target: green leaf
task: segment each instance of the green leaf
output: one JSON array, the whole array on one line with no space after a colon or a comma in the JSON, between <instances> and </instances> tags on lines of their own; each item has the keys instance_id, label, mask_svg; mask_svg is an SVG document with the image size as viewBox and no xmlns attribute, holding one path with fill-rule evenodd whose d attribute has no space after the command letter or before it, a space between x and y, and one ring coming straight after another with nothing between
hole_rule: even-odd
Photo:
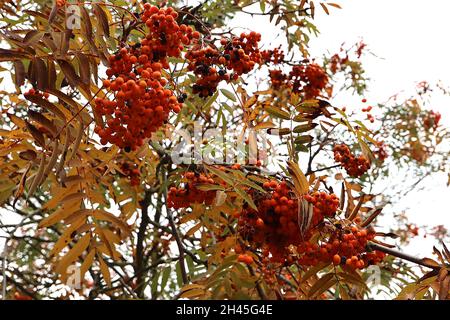
<instances>
[{"instance_id":1,"label":"green leaf","mask_svg":"<svg viewBox=\"0 0 450 320\"><path fill-rule=\"evenodd\" d=\"M228 90L226 89L220 89L221 93L227 98L233 101L234 102L238 101L237 100L234 94Z\"/></svg>"}]
</instances>

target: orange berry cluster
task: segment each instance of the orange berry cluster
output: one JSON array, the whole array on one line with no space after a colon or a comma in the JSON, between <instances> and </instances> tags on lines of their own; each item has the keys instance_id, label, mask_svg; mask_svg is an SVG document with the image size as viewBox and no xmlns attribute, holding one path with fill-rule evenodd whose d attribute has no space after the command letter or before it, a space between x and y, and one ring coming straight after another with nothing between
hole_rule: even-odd
<instances>
[{"instance_id":1,"label":"orange berry cluster","mask_svg":"<svg viewBox=\"0 0 450 320\"><path fill-rule=\"evenodd\" d=\"M254 261L253 257L247 254L242 254L238 255L238 262L240 262L244 263L248 265L251 265Z\"/></svg>"},{"instance_id":2,"label":"orange berry cluster","mask_svg":"<svg viewBox=\"0 0 450 320\"><path fill-rule=\"evenodd\" d=\"M302 243L297 247L298 261L299 265L314 266L321 262L332 263L335 265L341 265L349 267L353 269L362 269L368 266L379 263L386 255L382 252L378 251L368 252L367 247L368 241L373 240L376 233L372 230L362 229L355 226L345 229L338 229L330 237L328 241L318 244L307 242Z\"/></svg>"},{"instance_id":3,"label":"orange berry cluster","mask_svg":"<svg viewBox=\"0 0 450 320\"><path fill-rule=\"evenodd\" d=\"M314 216L313 214L312 225L316 226L323 221L325 217L334 217L339 207L339 201L338 197L334 194L329 194L325 192L314 192L313 194L304 196L304 199L314 205L313 210Z\"/></svg>"},{"instance_id":4,"label":"orange berry cluster","mask_svg":"<svg viewBox=\"0 0 450 320\"><path fill-rule=\"evenodd\" d=\"M56 0L56 5L57 7L61 7L65 6L66 2L66 0Z\"/></svg>"},{"instance_id":5,"label":"orange berry cluster","mask_svg":"<svg viewBox=\"0 0 450 320\"><path fill-rule=\"evenodd\" d=\"M235 37L231 39L222 38L220 42L222 46L221 51L212 45L205 47L195 46L187 52L185 57L189 61L188 70L192 71L198 77L193 87L193 93L197 94L201 97L205 97L213 95L217 88L218 84L222 81L236 80L238 76L249 72L253 69L256 63L261 63L261 54L258 48L258 43L262 36L254 31L247 34L243 33L239 37ZM231 74L227 73L227 70L232 70Z\"/></svg>"},{"instance_id":6,"label":"orange berry cluster","mask_svg":"<svg viewBox=\"0 0 450 320\"><path fill-rule=\"evenodd\" d=\"M370 169L370 164L368 160L364 156L360 155L359 157L355 157L350 151L349 147L344 144L339 144L341 145L336 145L333 149L335 161L341 164L341 165L351 177L359 177L366 173Z\"/></svg>"},{"instance_id":7,"label":"orange berry cluster","mask_svg":"<svg viewBox=\"0 0 450 320\"><path fill-rule=\"evenodd\" d=\"M278 89L283 86L291 88L294 93L302 93L305 99L314 99L320 96L322 91L327 87L329 80L327 75L324 69L315 63L308 63L294 66L288 75L284 74L279 70L269 70L269 75L273 88Z\"/></svg>"},{"instance_id":8,"label":"orange berry cluster","mask_svg":"<svg viewBox=\"0 0 450 320\"><path fill-rule=\"evenodd\" d=\"M225 70L227 62L226 58L216 49L211 46L205 47L207 48L194 49L187 52L185 57L189 60L188 70L193 72L197 77L196 82L193 86L193 93L197 94L201 97L205 97L213 95L217 88L218 84L222 81L230 81L230 76Z\"/></svg>"},{"instance_id":9,"label":"orange berry cluster","mask_svg":"<svg viewBox=\"0 0 450 320\"><path fill-rule=\"evenodd\" d=\"M328 77L324 69L317 64L313 63L309 63L305 65L294 66L292 70L289 74L290 81L292 82L292 87L294 92L303 92L306 99L313 99L319 96L323 89L327 86L328 82Z\"/></svg>"},{"instance_id":10,"label":"orange berry cluster","mask_svg":"<svg viewBox=\"0 0 450 320\"><path fill-rule=\"evenodd\" d=\"M362 269L368 266L379 263L386 256L382 251L368 251L367 248L368 241L373 240L375 236L375 231L372 229L363 229L353 226L350 228L340 230L331 237L327 243L322 245L320 250L327 255L328 259L336 265L345 265L354 269ZM330 255L333 258L329 259Z\"/></svg>"},{"instance_id":11,"label":"orange berry cluster","mask_svg":"<svg viewBox=\"0 0 450 320\"><path fill-rule=\"evenodd\" d=\"M280 89L286 82L287 78L287 75L285 74L280 70L279 70L273 69L275 70L269 70L269 77L273 88L276 90Z\"/></svg>"},{"instance_id":12,"label":"orange berry cluster","mask_svg":"<svg viewBox=\"0 0 450 320\"><path fill-rule=\"evenodd\" d=\"M257 247L265 246L272 256L273 261L281 262L285 261L287 254L286 248L291 245L298 245L309 239L312 234L312 230L327 216L333 216L336 212L337 208L334 195L327 195L323 193L318 193L317 200L314 207L314 214L313 221L317 224L311 226L306 235L301 236L299 228L298 213L298 201L294 198L294 194L285 181L279 183L274 180L269 182L265 182L263 186L268 192L260 197L255 197L254 201L258 208L258 211L248 207L244 208L239 217L238 224L238 229L241 236L251 244ZM314 193L311 199L317 199ZM326 207L328 203L331 207Z\"/></svg>"},{"instance_id":13,"label":"orange berry cluster","mask_svg":"<svg viewBox=\"0 0 450 320\"><path fill-rule=\"evenodd\" d=\"M243 32L239 37L235 37L230 41L227 39L221 39L221 43L224 47L224 56L229 57L227 65L227 69L235 71L233 77L235 80L240 75L248 73L254 68L255 64L261 64L262 60L261 52L258 47L258 43L261 39L261 34L260 34L253 31L247 34Z\"/></svg>"},{"instance_id":14,"label":"orange berry cluster","mask_svg":"<svg viewBox=\"0 0 450 320\"><path fill-rule=\"evenodd\" d=\"M149 29L148 34L139 43L128 48L124 47L116 54L109 58L110 65L106 72L108 79L104 80L103 85L115 96L111 99L96 98L96 112L107 117L106 128L96 127L95 132L101 137L101 144L112 143L128 151L134 150L143 145L144 139L149 138L168 118L171 111L180 112L181 104L172 91L166 88L167 80L162 77L162 70L169 67L167 57L179 57L185 45L190 44L192 40L199 37L198 32L193 32L192 28L185 25L178 25L176 19L178 15L172 8L162 9L146 4L142 16L142 20Z\"/></svg>"},{"instance_id":15,"label":"orange berry cluster","mask_svg":"<svg viewBox=\"0 0 450 320\"><path fill-rule=\"evenodd\" d=\"M215 183L214 179L210 176L204 174L200 174L193 172L188 172L183 175L186 180L184 187L171 187L168 193L167 203L170 208L178 209L183 208L189 207L194 203L203 203L207 205L210 205L214 199L216 194L214 190L206 191L202 191L196 187L200 184L213 184Z\"/></svg>"},{"instance_id":16,"label":"orange berry cluster","mask_svg":"<svg viewBox=\"0 0 450 320\"><path fill-rule=\"evenodd\" d=\"M128 162L124 162L121 166L121 169L124 175L127 176L130 181L131 186L136 186L140 184L140 171L135 164L132 164Z\"/></svg>"},{"instance_id":17,"label":"orange berry cluster","mask_svg":"<svg viewBox=\"0 0 450 320\"><path fill-rule=\"evenodd\" d=\"M285 57L284 51L279 47L271 50L265 50L261 52L262 60L264 63L268 63L279 64L283 62Z\"/></svg>"},{"instance_id":18,"label":"orange berry cluster","mask_svg":"<svg viewBox=\"0 0 450 320\"><path fill-rule=\"evenodd\" d=\"M431 129L436 130L439 125L439 123L441 119L441 114L438 112L430 111L426 116L424 119L424 126L427 130Z\"/></svg>"}]
</instances>

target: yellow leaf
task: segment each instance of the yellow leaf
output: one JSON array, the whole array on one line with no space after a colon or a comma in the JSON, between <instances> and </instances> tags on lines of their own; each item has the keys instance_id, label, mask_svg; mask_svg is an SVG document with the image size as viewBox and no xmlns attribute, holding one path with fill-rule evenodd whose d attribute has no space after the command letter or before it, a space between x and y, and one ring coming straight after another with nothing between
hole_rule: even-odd
<instances>
[{"instance_id":1,"label":"yellow leaf","mask_svg":"<svg viewBox=\"0 0 450 320\"><path fill-rule=\"evenodd\" d=\"M128 225L123 221L112 214L108 212L101 210L95 210L93 214L93 217L100 220L108 221L112 223L117 227L119 227L122 231L128 235L132 232L131 231Z\"/></svg>"},{"instance_id":2,"label":"yellow leaf","mask_svg":"<svg viewBox=\"0 0 450 320\"><path fill-rule=\"evenodd\" d=\"M79 219L74 221L70 226L70 227L65 230L53 247L49 254L50 257L56 255L69 244L73 237L73 233L85 224L85 218L84 216Z\"/></svg>"},{"instance_id":3,"label":"yellow leaf","mask_svg":"<svg viewBox=\"0 0 450 320\"><path fill-rule=\"evenodd\" d=\"M89 245L90 243L91 238L91 234L90 233L86 233L76 244L60 261L57 266L55 270L55 272L61 274L66 271L67 267L77 259Z\"/></svg>"},{"instance_id":4,"label":"yellow leaf","mask_svg":"<svg viewBox=\"0 0 450 320\"><path fill-rule=\"evenodd\" d=\"M182 293L180 297L183 298L192 298L201 296L205 294L205 291L202 289L191 289L193 290L189 290Z\"/></svg>"},{"instance_id":5,"label":"yellow leaf","mask_svg":"<svg viewBox=\"0 0 450 320\"><path fill-rule=\"evenodd\" d=\"M197 231L201 228L202 225L203 224L199 223L187 231L186 236L187 237L191 236Z\"/></svg>"},{"instance_id":6,"label":"yellow leaf","mask_svg":"<svg viewBox=\"0 0 450 320\"><path fill-rule=\"evenodd\" d=\"M101 255L97 255L99 260L100 268L101 271L104 279L108 286L111 287L111 279L109 269L107 265L104 261Z\"/></svg>"},{"instance_id":7,"label":"yellow leaf","mask_svg":"<svg viewBox=\"0 0 450 320\"><path fill-rule=\"evenodd\" d=\"M298 195L302 195L307 194L309 189L309 185L307 180L305 176L299 167L296 163L292 161L288 161L288 170L292 177L296 191L297 191Z\"/></svg>"},{"instance_id":8,"label":"yellow leaf","mask_svg":"<svg viewBox=\"0 0 450 320\"><path fill-rule=\"evenodd\" d=\"M53 225L67 218L72 215L72 214L81 212L82 213L91 211L89 210L76 210L79 209L79 205L76 203L68 206L64 205L58 210L53 213L49 216L43 219L39 224L40 228L44 227L48 227Z\"/></svg>"},{"instance_id":9,"label":"yellow leaf","mask_svg":"<svg viewBox=\"0 0 450 320\"><path fill-rule=\"evenodd\" d=\"M87 272L92 265L94 261L95 253L95 249L91 249L87 256L85 258L80 268L80 280L83 280L86 272Z\"/></svg>"}]
</instances>

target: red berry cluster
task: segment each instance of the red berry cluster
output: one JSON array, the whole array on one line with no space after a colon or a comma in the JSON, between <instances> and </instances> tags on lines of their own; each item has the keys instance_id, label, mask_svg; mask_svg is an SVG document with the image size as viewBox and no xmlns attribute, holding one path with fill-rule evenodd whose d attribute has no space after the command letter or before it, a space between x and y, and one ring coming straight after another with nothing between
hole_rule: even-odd
<instances>
[{"instance_id":1,"label":"red berry cluster","mask_svg":"<svg viewBox=\"0 0 450 320\"><path fill-rule=\"evenodd\" d=\"M324 69L317 64L313 63L308 63L310 64L294 66L292 70L289 74L289 77L292 83L292 87L294 92L303 92L306 99L313 99L319 96L328 83L328 77Z\"/></svg>"},{"instance_id":2,"label":"red berry cluster","mask_svg":"<svg viewBox=\"0 0 450 320\"><path fill-rule=\"evenodd\" d=\"M277 48L270 50L265 50L261 52L262 57L262 61L265 63L269 63L278 64L282 63L284 61L285 55L283 51L279 46L278 48Z\"/></svg>"},{"instance_id":3,"label":"red berry cluster","mask_svg":"<svg viewBox=\"0 0 450 320\"><path fill-rule=\"evenodd\" d=\"M278 262L285 262L287 255L287 248L291 245L299 245L307 240L311 237L313 229L327 216L333 216L336 212L339 201L336 196L323 193L313 194L311 199L317 199L314 206L313 224L304 236L300 235L298 216L298 201L294 198L294 194L285 181L278 183L276 180L264 183L263 187L268 190L268 193L254 199L258 211L248 207L244 208L239 217L238 224L240 235L252 245L256 247L264 246L271 254L271 260Z\"/></svg>"},{"instance_id":4,"label":"red berry cluster","mask_svg":"<svg viewBox=\"0 0 450 320\"><path fill-rule=\"evenodd\" d=\"M193 87L193 93L197 94L201 97L205 97L213 95L216 90L219 83L224 80L227 81L231 80L225 69L228 60L216 49L211 46L207 46L209 47L191 50L186 53L186 58L189 61L188 70L193 71L197 78L196 82Z\"/></svg>"},{"instance_id":5,"label":"red berry cluster","mask_svg":"<svg viewBox=\"0 0 450 320\"><path fill-rule=\"evenodd\" d=\"M287 79L287 75L285 74L280 70L273 69L275 70L269 70L269 76L271 81L272 87L276 90L280 89L286 82Z\"/></svg>"},{"instance_id":6,"label":"red berry cluster","mask_svg":"<svg viewBox=\"0 0 450 320\"><path fill-rule=\"evenodd\" d=\"M353 269L362 269L370 265L379 263L386 255L382 252L378 251L368 252L367 247L368 241L373 240L376 234L373 230L361 229L354 226L346 229L338 229L329 237L328 241L318 244L307 242L302 243L297 247L298 263L302 265L313 266L321 262L330 263L337 265L344 265Z\"/></svg>"},{"instance_id":7,"label":"red berry cluster","mask_svg":"<svg viewBox=\"0 0 450 320\"><path fill-rule=\"evenodd\" d=\"M320 96L324 89L327 87L329 80L325 70L315 63L308 63L294 66L287 76L279 70L270 70L269 73L272 85L276 90L283 86L291 88L294 93L302 93L305 99L314 99Z\"/></svg>"},{"instance_id":8,"label":"red berry cluster","mask_svg":"<svg viewBox=\"0 0 450 320\"><path fill-rule=\"evenodd\" d=\"M56 5L57 7L61 7L65 6L66 2L66 0L56 0Z\"/></svg>"},{"instance_id":9,"label":"red berry cluster","mask_svg":"<svg viewBox=\"0 0 450 320\"><path fill-rule=\"evenodd\" d=\"M341 165L351 177L359 177L366 173L370 169L370 164L368 160L364 156L360 155L359 157L355 157L350 151L349 147L344 144L337 145L333 148L335 161L341 164Z\"/></svg>"},{"instance_id":10,"label":"red berry cluster","mask_svg":"<svg viewBox=\"0 0 450 320\"><path fill-rule=\"evenodd\" d=\"M46 92L40 92L40 91L33 88L30 88L26 93L25 91L24 96L37 96L46 99L48 99L50 95Z\"/></svg>"},{"instance_id":11,"label":"red berry cluster","mask_svg":"<svg viewBox=\"0 0 450 320\"><path fill-rule=\"evenodd\" d=\"M424 119L424 126L427 130L431 129L436 130L439 125L439 123L441 119L441 114L438 112L430 111L426 116Z\"/></svg>"},{"instance_id":12,"label":"red berry cluster","mask_svg":"<svg viewBox=\"0 0 450 320\"><path fill-rule=\"evenodd\" d=\"M228 60L227 69L234 71L234 79L237 79L238 75L246 74L252 70L256 64L261 64L262 60L261 52L258 47L258 43L261 39L261 35L253 31L247 34L243 32L239 37L235 37L230 41L227 39L222 39L221 43L224 47L224 55L229 55L230 59Z\"/></svg>"},{"instance_id":13,"label":"red berry cluster","mask_svg":"<svg viewBox=\"0 0 450 320\"><path fill-rule=\"evenodd\" d=\"M304 196L304 199L314 205L313 212L314 213L312 221L312 225L315 226L324 220L325 217L334 217L339 207L339 201L338 197L334 194L329 194L325 192L314 192L313 194Z\"/></svg>"},{"instance_id":14,"label":"red berry cluster","mask_svg":"<svg viewBox=\"0 0 450 320\"><path fill-rule=\"evenodd\" d=\"M220 42L222 46L221 51L212 45L206 47L196 46L186 53L186 59L189 61L188 70L193 71L197 78L196 82L193 87L193 93L197 94L201 97L205 97L213 95L217 88L218 84L222 81L236 80L238 76L250 72L257 63L261 63L261 54L258 47L258 43L261 38L261 34L255 32L243 33L239 37L235 37L231 39L222 38ZM227 69L233 72L231 74L227 73Z\"/></svg>"},{"instance_id":15,"label":"red berry cluster","mask_svg":"<svg viewBox=\"0 0 450 320\"><path fill-rule=\"evenodd\" d=\"M137 167L137 165L127 162L125 162L121 164L121 170L125 176L127 176L130 181L131 186L136 186L140 184L140 171Z\"/></svg>"},{"instance_id":16,"label":"red berry cluster","mask_svg":"<svg viewBox=\"0 0 450 320\"><path fill-rule=\"evenodd\" d=\"M149 32L139 43L128 48L124 47L116 54L109 58L110 66L106 72L108 79L103 82L105 88L109 89L114 95L113 99L99 98L95 100L97 113L107 117L106 128L96 127L95 131L99 134L102 144L111 143L127 150L134 150L143 144L144 139L149 138L168 118L170 111L179 112L181 105L171 89L164 88L168 81L162 77L162 70L169 67L167 57L179 57L185 45L189 44L192 40L199 37L198 32L193 32L192 28L184 25L178 25L176 19L178 15L172 8L162 9L146 4L141 20L147 25Z\"/></svg>"},{"instance_id":17,"label":"red berry cluster","mask_svg":"<svg viewBox=\"0 0 450 320\"><path fill-rule=\"evenodd\" d=\"M200 184L214 184L215 182L213 178L209 176L204 174L200 174L193 172L188 172L184 174L184 176L186 181L183 187L175 188L177 187L171 187L168 193L167 203L169 207L177 209L189 207L194 203L203 203L207 205L210 205L214 199L216 194L215 191L202 191L196 187Z\"/></svg>"}]
</instances>

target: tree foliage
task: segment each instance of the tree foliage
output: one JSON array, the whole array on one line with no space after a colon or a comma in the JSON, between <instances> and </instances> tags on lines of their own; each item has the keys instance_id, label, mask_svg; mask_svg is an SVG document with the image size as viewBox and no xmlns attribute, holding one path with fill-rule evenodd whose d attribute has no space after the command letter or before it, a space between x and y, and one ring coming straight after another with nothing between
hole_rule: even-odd
<instances>
[{"instance_id":1,"label":"tree foliage","mask_svg":"<svg viewBox=\"0 0 450 320\"><path fill-rule=\"evenodd\" d=\"M381 292L400 299L448 299L450 253L443 241L434 248L435 259L413 257L399 251L418 231L403 215L396 215L398 227L382 226L377 222L392 204L430 174L448 173L449 133L440 123L440 114L430 110L426 102L433 90L447 91L440 85L420 83L414 96L404 99L398 97L381 104L370 104L363 98L369 83L362 62L367 49L363 42L323 57L311 57L308 51L310 37L319 35L313 19L318 14L328 15L341 6L327 1L203 1L194 6L183 6L182 2L150 3L139 1L12 1L1 1L1 40L0 59L2 70L0 152L0 226L5 243L4 298L29 299L107 298L196 299L365 299ZM264 34L228 27L230 20L240 16L264 16L282 32L284 44L278 48L266 45ZM362 108L335 107L333 100L338 93L360 95ZM391 170L400 170L405 178L394 188L376 191L392 177ZM439 228L439 240L447 240L446 231Z\"/></svg>"}]
</instances>

